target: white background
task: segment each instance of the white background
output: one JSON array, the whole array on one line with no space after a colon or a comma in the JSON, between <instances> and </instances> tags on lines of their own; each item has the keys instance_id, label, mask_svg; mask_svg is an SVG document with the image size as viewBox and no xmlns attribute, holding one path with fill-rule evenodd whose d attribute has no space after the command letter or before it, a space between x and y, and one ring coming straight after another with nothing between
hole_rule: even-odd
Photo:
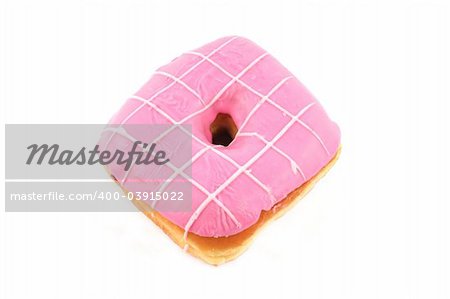
<instances>
[{"instance_id":1,"label":"white background","mask_svg":"<svg viewBox=\"0 0 450 299\"><path fill-rule=\"evenodd\" d=\"M1 276L0 297L7 298L307 298L450 298L450 140L450 3L446 1L233 1L225 0L165 1L133 0L30 1L1 1L0 30L0 94L3 123L105 123L127 98L149 78L153 70L183 52L225 35L238 34L254 40L286 65L313 92L342 130L343 153L337 164L309 195L283 217L265 229L246 253L231 263L218 267L209 266L185 254L140 213L1 213Z\"/></svg>"}]
</instances>

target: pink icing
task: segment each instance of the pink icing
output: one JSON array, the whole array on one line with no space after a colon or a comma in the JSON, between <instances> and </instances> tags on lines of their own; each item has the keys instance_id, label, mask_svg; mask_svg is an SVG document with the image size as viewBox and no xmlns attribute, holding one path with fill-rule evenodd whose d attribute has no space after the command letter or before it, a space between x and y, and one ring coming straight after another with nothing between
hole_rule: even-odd
<instances>
[{"instance_id":1,"label":"pink icing","mask_svg":"<svg viewBox=\"0 0 450 299\"><path fill-rule=\"evenodd\" d=\"M330 120L323 108L304 86L281 64L253 42L241 37L225 37L205 45L197 50L185 53L159 69L152 77L134 96L130 98L112 119L110 124L171 124L175 121L192 125L193 143L193 156L199 156L192 162L192 177L196 184L192 188L193 203L191 212L160 212L165 217L188 232L202 236L217 237L236 234L256 223L262 210L270 210L274 204L282 200L292 191L311 178L332 159L340 143L340 132L338 126ZM233 141L228 147L220 146L211 147L210 125L218 113L226 113L232 116L239 130ZM118 169L109 169L113 174ZM138 175L130 173L129 178ZM123 185L127 189L127 181Z\"/></svg>"}]
</instances>

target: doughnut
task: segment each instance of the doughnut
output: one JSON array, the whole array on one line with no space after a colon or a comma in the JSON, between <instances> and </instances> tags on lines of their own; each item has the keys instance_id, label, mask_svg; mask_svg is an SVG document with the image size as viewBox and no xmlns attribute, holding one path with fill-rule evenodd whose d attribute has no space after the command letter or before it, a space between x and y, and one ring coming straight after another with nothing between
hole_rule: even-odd
<instances>
[{"instance_id":1,"label":"doughnut","mask_svg":"<svg viewBox=\"0 0 450 299\"><path fill-rule=\"evenodd\" d=\"M190 161L192 201L189 211L176 212L159 210L143 201L133 200L134 204L184 250L210 264L219 265L234 259L244 252L256 235L264 226L283 214L310 190L314 185L335 163L340 153L340 131L338 126L330 119L322 106L294 75L273 57L253 42L243 37L233 36L218 39L195 50L186 52L155 71L147 83L125 102L108 124L115 130L105 131L108 137L107 147L113 149L123 146L124 140L118 141L119 131L127 124L190 125L192 137L192 156ZM132 192L128 179L116 180L124 192ZM134 171L132 167L127 178L144 179L144 171ZM107 170L114 179L121 175L117 167L106 164Z\"/></svg>"}]
</instances>

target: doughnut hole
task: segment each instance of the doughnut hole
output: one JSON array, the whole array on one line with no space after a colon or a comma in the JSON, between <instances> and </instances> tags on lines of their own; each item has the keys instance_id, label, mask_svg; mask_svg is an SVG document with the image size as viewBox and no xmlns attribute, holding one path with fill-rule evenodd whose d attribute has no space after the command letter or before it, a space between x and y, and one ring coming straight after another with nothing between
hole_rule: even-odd
<instances>
[{"instance_id":1,"label":"doughnut hole","mask_svg":"<svg viewBox=\"0 0 450 299\"><path fill-rule=\"evenodd\" d=\"M212 141L211 139L212 144L218 145L227 146L233 141L238 130L238 129L232 117L228 114L218 113L215 119L210 126L210 130L212 137Z\"/></svg>"}]
</instances>

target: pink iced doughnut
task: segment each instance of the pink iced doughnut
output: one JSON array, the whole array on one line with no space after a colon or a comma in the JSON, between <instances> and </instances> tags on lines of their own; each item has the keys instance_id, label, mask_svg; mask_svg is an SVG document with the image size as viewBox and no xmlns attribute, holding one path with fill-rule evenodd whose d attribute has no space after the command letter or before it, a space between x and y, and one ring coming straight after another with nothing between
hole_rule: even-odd
<instances>
[{"instance_id":1,"label":"pink iced doughnut","mask_svg":"<svg viewBox=\"0 0 450 299\"><path fill-rule=\"evenodd\" d=\"M168 64L158 69L147 83L129 99L112 119L110 124L188 124L192 126L193 142L192 178L195 183L192 187L192 212L159 212L163 217L184 230L186 238L191 233L204 237L223 237L238 234L257 222L262 211L268 211L291 192L312 178L334 158L340 146L340 132L338 126L330 120L322 106L300 82L279 62L254 43L242 37L224 37L178 57ZM121 186L127 189L126 180ZM117 170L110 169L112 175ZM223 143L229 145L212 144Z\"/></svg>"}]
</instances>

